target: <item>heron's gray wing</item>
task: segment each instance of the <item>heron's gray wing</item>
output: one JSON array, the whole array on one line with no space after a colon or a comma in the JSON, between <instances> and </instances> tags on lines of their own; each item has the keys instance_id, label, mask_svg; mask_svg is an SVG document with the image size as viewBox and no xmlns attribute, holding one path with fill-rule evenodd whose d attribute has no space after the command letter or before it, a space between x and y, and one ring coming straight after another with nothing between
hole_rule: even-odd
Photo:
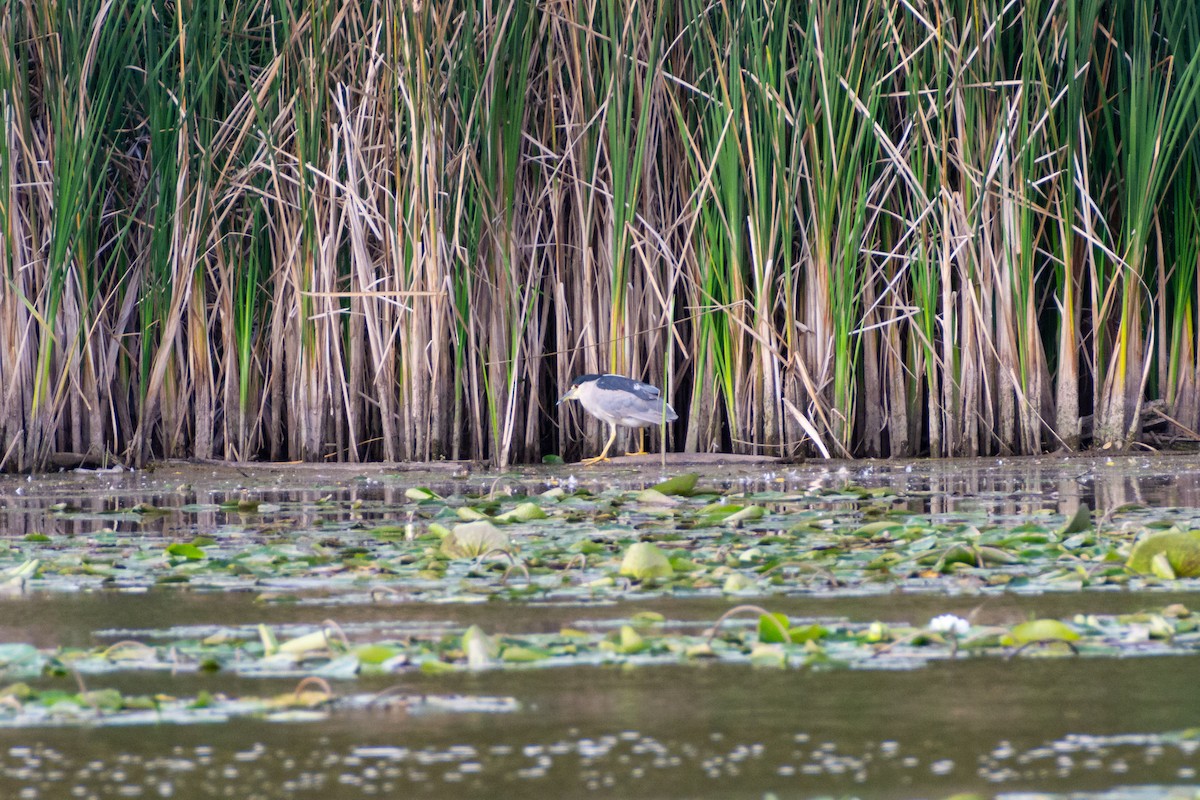
<instances>
[{"instance_id":1,"label":"heron's gray wing","mask_svg":"<svg viewBox=\"0 0 1200 800\"><path fill-rule=\"evenodd\" d=\"M647 406L643 401L632 402L620 411L626 420L636 420L648 425L656 425L663 422L673 422L679 417L670 405L661 400Z\"/></svg>"},{"instance_id":2,"label":"heron's gray wing","mask_svg":"<svg viewBox=\"0 0 1200 800\"><path fill-rule=\"evenodd\" d=\"M608 374L600 377L597 382L598 388L609 391L617 391L629 393L644 401L653 402L660 397L660 390L654 386L622 376Z\"/></svg>"}]
</instances>

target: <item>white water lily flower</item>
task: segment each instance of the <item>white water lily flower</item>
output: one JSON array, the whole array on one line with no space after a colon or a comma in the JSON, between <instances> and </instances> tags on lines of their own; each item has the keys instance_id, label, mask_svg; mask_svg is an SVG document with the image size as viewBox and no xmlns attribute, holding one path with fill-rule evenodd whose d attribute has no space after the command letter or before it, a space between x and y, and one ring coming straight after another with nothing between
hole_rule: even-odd
<instances>
[{"instance_id":1,"label":"white water lily flower","mask_svg":"<svg viewBox=\"0 0 1200 800\"><path fill-rule=\"evenodd\" d=\"M936 617L931 620L928 626L930 630L936 633L947 633L957 636L965 635L969 631L970 623L965 619L952 614L944 614Z\"/></svg>"}]
</instances>

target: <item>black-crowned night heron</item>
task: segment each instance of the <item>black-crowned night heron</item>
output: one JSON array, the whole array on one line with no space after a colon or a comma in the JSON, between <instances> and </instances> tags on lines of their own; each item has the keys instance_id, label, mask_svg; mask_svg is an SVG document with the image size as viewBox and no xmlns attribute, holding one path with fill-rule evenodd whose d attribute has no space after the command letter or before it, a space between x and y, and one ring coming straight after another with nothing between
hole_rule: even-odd
<instances>
[{"instance_id":1,"label":"black-crowned night heron","mask_svg":"<svg viewBox=\"0 0 1200 800\"><path fill-rule=\"evenodd\" d=\"M583 459L582 463L590 464L608 460L608 452L616 439L618 426L633 428L643 428L674 421L679 416L662 397L659 389L651 385L615 374L589 374L576 377L558 404L571 400L578 400L587 412L608 424L611 429L611 434L601 454L595 458ZM629 455L645 454L643 450Z\"/></svg>"}]
</instances>

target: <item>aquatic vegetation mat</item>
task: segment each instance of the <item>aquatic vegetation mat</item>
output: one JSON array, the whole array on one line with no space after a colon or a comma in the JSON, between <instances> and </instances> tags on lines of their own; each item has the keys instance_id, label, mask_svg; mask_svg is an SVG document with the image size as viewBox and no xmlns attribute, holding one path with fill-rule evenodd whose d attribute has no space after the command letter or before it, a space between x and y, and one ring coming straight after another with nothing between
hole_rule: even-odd
<instances>
[{"instance_id":1,"label":"aquatic vegetation mat","mask_svg":"<svg viewBox=\"0 0 1200 800\"><path fill-rule=\"evenodd\" d=\"M963 483L970 470L948 464L939 478L912 465L798 466L771 472L579 472L557 466L498 476L373 471L325 475L189 470L0 479L0 739L0 794L22 790L37 772L11 749L97 728L107 737L168 725L173 741L206 730L264 730L264 740L346 730L349 744L325 757L347 782L332 799L433 781L488 797L495 777L554 796L582 789L629 796L657 772L716 783L692 786L692 795L738 787L747 774L780 796L854 796L858 786L893 787L923 775L911 796L949 796L960 785L1042 789L1045 776L1060 777L1087 797L1137 797L1141 787L1190 781L1200 710L1190 713L1186 682L1200 656L1200 504L1171 482L1170 460L1050 460L976 467L1002 476ZM933 718L945 707L949 728L922 752L906 750L931 736L904 721ZM1056 727L1058 705L1101 709L1071 728ZM1148 693L1118 710L1109 687L1140 685L1145 674ZM660 722L703 734L699 742L637 730ZM754 722L725 742L704 739L709 711L713 735L736 719ZM293 790L302 784L282 746L272 757ZM960 747L955 726L966 720L988 728ZM636 775L602 765L608 753L628 758ZM1143 768L1111 755L1161 752ZM801 742L797 721L831 728ZM854 751L878 725L899 730ZM669 795L651 779L643 793ZM62 789L45 777L43 797ZM483 744L492 725L503 742Z\"/></svg>"},{"instance_id":2,"label":"aquatic vegetation mat","mask_svg":"<svg viewBox=\"0 0 1200 800\"><path fill-rule=\"evenodd\" d=\"M56 501L36 529L0 539L0 589L135 589L175 585L210 590L333 591L354 594L363 601L606 598L637 596L761 596L812 593L1046 591L1188 583L1200 572L1200 509L1152 508L1132 502L1094 514L1085 502L1067 503L1061 513L1035 501L983 494L949 503L935 492L853 482L828 471L807 483L764 480L751 488L681 475L641 488L586 486L550 477L536 493L528 484L498 492L475 487L393 487L382 499L368 499L384 482L360 481L356 491L340 487L302 497L255 488L221 493L211 502L123 502L118 494L101 507Z\"/></svg>"},{"instance_id":3,"label":"aquatic vegetation mat","mask_svg":"<svg viewBox=\"0 0 1200 800\"><path fill-rule=\"evenodd\" d=\"M0 691L0 726L11 728L62 726L120 726L227 722L241 717L252 717L271 722L317 722L327 719L331 713L355 711L402 711L408 714L453 713L505 713L519 707L513 698L474 696L450 696L402 694L351 694L335 696L324 681L312 685L308 678L293 691L267 697L251 696L233 697L205 692L184 698L161 694L127 694L112 688L72 692L56 689L35 689L24 683L12 684Z\"/></svg>"},{"instance_id":4,"label":"aquatic vegetation mat","mask_svg":"<svg viewBox=\"0 0 1200 800\"><path fill-rule=\"evenodd\" d=\"M334 620L315 627L293 626L283 639L268 625L186 627L155 630L101 630L94 635L103 642L95 646L39 648L25 643L0 644L0 679L22 681L48 676L88 676L145 671L177 675L224 672L243 678L317 678L331 697L328 681L419 671L434 675L454 671L619 665L627 668L666 665L723 663L814 669L915 669L933 661L957 658L1117 657L1200 654L1200 618L1178 603L1155 611L1118 615L1078 614L1069 619L1031 619L1008 626L974 625L967 619L946 613L919 625L825 619L795 620L757 606L736 606L714 621L671 621L654 612L642 612L628 619L592 620L548 633L490 634L479 627L431 626L390 620L352 626L353 637ZM4 709L17 709L26 701L42 699L20 681L0 691L0 725L6 719Z\"/></svg>"}]
</instances>

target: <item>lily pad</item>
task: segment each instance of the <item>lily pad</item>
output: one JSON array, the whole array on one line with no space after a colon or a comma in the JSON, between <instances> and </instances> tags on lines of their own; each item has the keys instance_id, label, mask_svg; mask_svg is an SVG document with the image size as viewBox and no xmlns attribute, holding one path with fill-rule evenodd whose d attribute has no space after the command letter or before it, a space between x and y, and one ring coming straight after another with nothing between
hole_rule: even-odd
<instances>
[{"instance_id":1,"label":"lily pad","mask_svg":"<svg viewBox=\"0 0 1200 800\"><path fill-rule=\"evenodd\" d=\"M9 677L33 677L40 673L45 663L45 659L35 646L22 643L0 644L0 676Z\"/></svg>"},{"instance_id":2,"label":"lily pad","mask_svg":"<svg viewBox=\"0 0 1200 800\"><path fill-rule=\"evenodd\" d=\"M723 583L722 590L725 593L734 593L750 591L756 587L756 582L746 575L740 572L735 572L728 575Z\"/></svg>"},{"instance_id":3,"label":"lily pad","mask_svg":"<svg viewBox=\"0 0 1200 800\"><path fill-rule=\"evenodd\" d=\"M1068 642L1078 641L1081 637L1079 633L1064 623L1057 620L1047 619L1039 619L1018 624L1009 631L1005 643L1010 644L1021 645L1037 642L1059 641Z\"/></svg>"},{"instance_id":4,"label":"lily pad","mask_svg":"<svg viewBox=\"0 0 1200 800\"><path fill-rule=\"evenodd\" d=\"M853 531L853 535L860 536L874 537L886 533L890 533L895 531L902 530L904 526L900 523L893 521L878 521L865 524Z\"/></svg>"},{"instance_id":5,"label":"lily pad","mask_svg":"<svg viewBox=\"0 0 1200 800\"><path fill-rule=\"evenodd\" d=\"M723 525L735 527L739 526L743 523L760 519L766 514L764 507L753 505L741 509L725 517L723 521Z\"/></svg>"},{"instance_id":6,"label":"lily pad","mask_svg":"<svg viewBox=\"0 0 1200 800\"><path fill-rule=\"evenodd\" d=\"M464 633L461 640L462 649L466 655L468 667L472 669L481 669L492 664L500 650L494 640L490 637L477 625L472 625Z\"/></svg>"},{"instance_id":7,"label":"lily pad","mask_svg":"<svg viewBox=\"0 0 1200 800\"><path fill-rule=\"evenodd\" d=\"M644 637L635 630L635 628L629 625L623 625L619 631L615 645L616 652L627 655L635 654L646 649L648 645Z\"/></svg>"},{"instance_id":8,"label":"lily pad","mask_svg":"<svg viewBox=\"0 0 1200 800\"><path fill-rule=\"evenodd\" d=\"M1091 530L1093 527L1092 517L1090 507L1085 503L1081 503L1075 513L1059 533L1064 534L1073 534Z\"/></svg>"},{"instance_id":9,"label":"lily pad","mask_svg":"<svg viewBox=\"0 0 1200 800\"><path fill-rule=\"evenodd\" d=\"M1200 576L1200 531L1173 532L1156 534L1143 539L1135 545L1128 559L1127 566L1134 571L1143 574L1154 574L1160 577L1179 577L1184 578Z\"/></svg>"},{"instance_id":10,"label":"lily pad","mask_svg":"<svg viewBox=\"0 0 1200 800\"><path fill-rule=\"evenodd\" d=\"M640 581L671 577L674 571L666 555L654 544L646 542L641 542L631 545L627 550L622 562L619 574Z\"/></svg>"},{"instance_id":11,"label":"lily pad","mask_svg":"<svg viewBox=\"0 0 1200 800\"><path fill-rule=\"evenodd\" d=\"M783 643L790 640L787 635L789 631L789 621L786 615L779 613L773 613L768 615L760 615L757 626L757 633L758 641L765 644Z\"/></svg>"},{"instance_id":12,"label":"lily pad","mask_svg":"<svg viewBox=\"0 0 1200 800\"><path fill-rule=\"evenodd\" d=\"M329 638L323 629L315 632L296 637L278 645L278 652L283 653L298 655L312 651L329 650Z\"/></svg>"},{"instance_id":13,"label":"lily pad","mask_svg":"<svg viewBox=\"0 0 1200 800\"><path fill-rule=\"evenodd\" d=\"M679 501L674 498L655 489L645 489L638 493L636 498L639 503L650 505L669 506L677 505Z\"/></svg>"},{"instance_id":14,"label":"lily pad","mask_svg":"<svg viewBox=\"0 0 1200 800\"><path fill-rule=\"evenodd\" d=\"M174 543L166 547L166 553L171 556L182 558L189 560L202 560L205 556L204 551L196 545L191 543Z\"/></svg>"},{"instance_id":15,"label":"lily pad","mask_svg":"<svg viewBox=\"0 0 1200 800\"><path fill-rule=\"evenodd\" d=\"M495 522L503 523L512 522L526 522L544 519L548 516L543 509L534 503L530 502L525 502L520 504L511 510L495 517Z\"/></svg>"},{"instance_id":16,"label":"lily pad","mask_svg":"<svg viewBox=\"0 0 1200 800\"><path fill-rule=\"evenodd\" d=\"M689 496L693 493L699 477L697 473L685 473L654 485L649 488L663 495L670 496L674 495L683 496Z\"/></svg>"},{"instance_id":17,"label":"lily pad","mask_svg":"<svg viewBox=\"0 0 1200 800\"><path fill-rule=\"evenodd\" d=\"M440 549L441 553L452 558L475 558L497 549L506 550L511 547L510 537L487 520L471 522L455 525L451 533L443 539Z\"/></svg>"},{"instance_id":18,"label":"lily pad","mask_svg":"<svg viewBox=\"0 0 1200 800\"><path fill-rule=\"evenodd\" d=\"M359 647L353 653L361 664L370 665L379 665L398 655L398 648L376 644L371 644Z\"/></svg>"},{"instance_id":19,"label":"lily pad","mask_svg":"<svg viewBox=\"0 0 1200 800\"><path fill-rule=\"evenodd\" d=\"M529 663L543 660L550 656L543 650L517 645L511 645L504 648L500 656L502 661L510 663Z\"/></svg>"}]
</instances>

